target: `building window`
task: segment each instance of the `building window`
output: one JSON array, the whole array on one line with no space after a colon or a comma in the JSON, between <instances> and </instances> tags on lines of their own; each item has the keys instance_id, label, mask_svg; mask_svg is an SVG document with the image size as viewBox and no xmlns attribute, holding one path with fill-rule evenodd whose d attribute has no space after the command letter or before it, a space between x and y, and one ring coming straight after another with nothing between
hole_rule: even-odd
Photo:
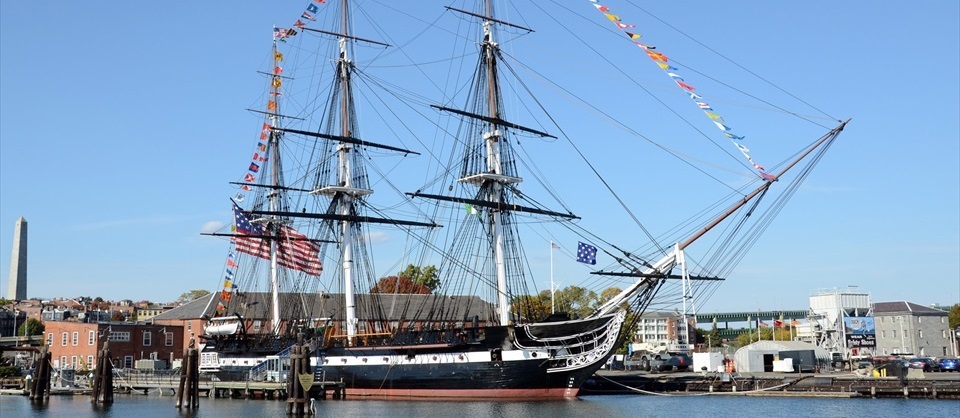
<instances>
[{"instance_id":1,"label":"building window","mask_svg":"<svg viewBox=\"0 0 960 418\"><path fill-rule=\"evenodd\" d=\"M896 338L897 337L896 332L896 330L892 330L891 333L892 331L892 338Z\"/></svg>"},{"instance_id":2,"label":"building window","mask_svg":"<svg viewBox=\"0 0 960 418\"><path fill-rule=\"evenodd\" d=\"M68 341L69 335L68 337L68 332L63 332L62 335L62 346L66 346L68 345Z\"/></svg>"},{"instance_id":3,"label":"building window","mask_svg":"<svg viewBox=\"0 0 960 418\"><path fill-rule=\"evenodd\" d=\"M130 332L110 332L108 339L109 341L122 342L130 342Z\"/></svg>"},{"instance_id":4,"label":"building window","mask_svg":"<svg viewBox=\"0 0 960 418\"><path fill-rule=\"evenodd\" d=\"M90 355L88 355L87 358L87 365L88 369L92 370L95 369L94 358L94 356Z\"/></svg>"},{"instance_id":5,"label":"building window","mask_svg":"<svg viewBox=\"0 0 960 418\"><path fill-rule=\"evenodd\" d=\"M881 338L885 338L885 331L881 331Z\"/></svg>"},{"instance_id":6,"label":"building window","mask_svg":"<svg viewBox=\"0 0 960 418\"><path fill-rule=\"evenodd\" d=\"M151 346L152 344L152 332L150 331L143 331L142 338L143 346Z\"/></svg>"},{"instance_id":7,"label":"building window","mask_svg":"<svg viewBox=\"0 0 960 418\"><path fill-rule=\"evenodd\" d=\"M67 357L65 356L61 356L59 362L59 364L55 364L54 367L57 368L62 367L60 366L65 367L67 363Z\"/></svg>"},{"instance_id":8,"label":"building window","mask_svg":"<svg viewBox=\"0 0 960 418\"><path fill-rule=\"evenodd\" d=\"M95 345L96 336L96 332L94 330L90 330L89 332L88 339L88 345Z\"/></svg>"},{"instance_id":9,"label":"building window","mask_svg":"<svg viewBox=\"0 0 960 418\"><path fill-rule=\"evenodd\" d=\"M79 332L75 331L72 334L72 344L73 346L77 346L79 342Z\"/></svg>"},{"instance_id":10,"label":"building window","mask_svg":"<svg viewBox=\"0 0 960 418\"><path fill-rule=\"evenodd\" d=\"M74 356L71 357L71 369L72 369L76 370L77 368L78 357L74 355Z\"/></svg>"},{"instance_id":11,"label":"building window","mask_svg":"<svg viewBox=\"0 0 960 418\"><path fill-rule=\"evenodd\" d=\"M887 352L887 350L885 347L883 350L883 354L885 355L889 354Z\"/></svg>"},{"instance_id":12,"label":"building window","mask_svg":"<svg viewBox=\"0 0 960 418\"><path fill-rule=\"evenodd\" d=\"M922 330L918 330L918 338L921 339L923 338L923 335Z\"/></svg>"},{"instance_id":13,"label":"building window","mask_svg":"<svg viewBox=\"0 0 960 418\"><path fill-rule=\"evenodd\" d=\"M945 319L946 318L942 317L939 319L941 320L941 324L945 323Z\"/></svg>"},{"instance_id":14,"label":"building window","mask_svg":"<svg viewBox=\"0 0 960 418\"><path fill-rule=\"evenodd\" d=\"M128 369L133 368L134 362L134 356L130 355L128 355L124 357L124 368Z\"/></svg>"},{"instance_id":15,"label":"building window","mask_svg":"<svg viewBox=\"0 0 960 418\"><path fill-rule=\"evenodd\" d=\"M174 333L172 332L166 332L164 333L165 339L165 346L173 346L174 344Z\"/></svg>"},{"instance_id":16,"label":"building window","mask_svg":"<svg viewBox=\"0 0 960 418\"><path fill-rule=\"evenodd\" d=\"M262 321L260 320L254 320L253 323L253 331L258 332L261 330L262 325Z\"/></svg>"},{"instance_id":17,"label":"building window","mask_svg":"<svg viewBox=\"0 0 960 418\"><path fill-rule=\"evenodd\" d=\"M947 337L947 332L946 330L942 330L942 338L946 339Z\"/></svg>"},{"instance_id":18,"label":"building window","mask_svg":"<svg viewBox=\"0 0 960 418\"><path fill-rule=\"evenodd\" d=\"M918 323L921 323L922 321L922 317L917 317L918 321Z\"/></svg>"},{"instance_id":19,"label":"building window","mask_svg":"<svg viewBox=\"0 0 960 418\"><path fill-rule=\"evenodd\" d=\"M53 333L48 333L47 338L47 346L52 346L54 335Z\"/></svg>"}]
</instances>

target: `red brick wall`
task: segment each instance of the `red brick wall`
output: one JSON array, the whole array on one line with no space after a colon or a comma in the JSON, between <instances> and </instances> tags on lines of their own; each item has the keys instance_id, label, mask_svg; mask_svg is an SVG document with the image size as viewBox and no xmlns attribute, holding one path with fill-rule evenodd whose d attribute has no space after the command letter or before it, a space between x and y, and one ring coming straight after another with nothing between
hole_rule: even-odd
<instances>
[{"instance_id":1,"label":"red brick wall","mask_svg":"<svg viewBox=\"0 0 960 418\"><path fill-rule=\"evenodd\" d=\"M120 337L121 340L110 341L111 358L115 367L122 368L141 359L148 359L156 352L155 358L167 362L168 367L172 359L182 359L183 335L183 328L176 326L166 326L158 324L93 324L74 322L61 322L51 321L45 323L46 342L52 332L53 337L49 347L55 366L91 370L96 366L87 363L91 357L95 363L97 355L112 332L115 337ZM172 334L172 344L167 346L165 333ZM90 331L94 332L94 342L90 344ZM67 337L66 345L62 344L64 332ZM76 346L74 342L73 333L77 334ZM150 336L149 340L144 340L147 332ZM73 356L77 356L77 362L73 361ZM126 361L128 357L132 358L132 362Z\"/></svg>"}]
</instances>

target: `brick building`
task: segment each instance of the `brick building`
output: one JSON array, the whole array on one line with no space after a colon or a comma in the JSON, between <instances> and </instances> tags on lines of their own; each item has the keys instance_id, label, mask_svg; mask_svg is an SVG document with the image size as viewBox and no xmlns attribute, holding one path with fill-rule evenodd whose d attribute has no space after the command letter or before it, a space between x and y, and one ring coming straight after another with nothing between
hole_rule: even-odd
<instances>
[{"instance_id":1,"label":"brick building","mask_svg":"<svg viewBox=\"0 0 960 418\"><path fill-rule=\"evenodd\" d=\"M54 368L71 368L77 370L91 370L96 367L96 357L106 341L110 341L111 358L115 368L133 368L136 360L146 359L163 360L169 368L171 361L182 358L183 348L183 329L178 326L135 323L87 323L67 321L46 321L45 326L45 343L50 349Z\"/></svg>"}]
</instances>

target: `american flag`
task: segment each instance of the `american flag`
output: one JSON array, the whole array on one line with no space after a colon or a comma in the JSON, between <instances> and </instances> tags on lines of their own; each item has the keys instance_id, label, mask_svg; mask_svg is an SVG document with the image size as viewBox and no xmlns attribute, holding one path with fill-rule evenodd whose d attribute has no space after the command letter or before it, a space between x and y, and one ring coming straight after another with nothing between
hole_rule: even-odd
<instances>
[{"instance_id":1,"label":"american flag","mask_svg":"<svg viewBox=\"0 0 960 418\"><path fill-rule=\"evenodd\" d=\"M322 264L319 258L319 245L291 227L283 225L277 241L277 256L278 264L285 267L301 271L310 275L319 276L322 272ZM270 244L268 239L249 237L235 237L233 240L236 251L249 254L266 259L270 259ZM237 234L256 236L264 236L263 226L251 222L249 216L234 203L235 226Z\"/></svg>"}]
</instances>

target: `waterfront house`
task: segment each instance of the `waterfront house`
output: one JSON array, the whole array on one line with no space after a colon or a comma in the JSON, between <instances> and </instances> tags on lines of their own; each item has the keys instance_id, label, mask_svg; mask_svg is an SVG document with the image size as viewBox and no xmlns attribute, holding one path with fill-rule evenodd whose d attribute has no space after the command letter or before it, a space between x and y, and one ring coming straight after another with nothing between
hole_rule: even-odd
<instances>
[{"instance_id":1,"label":"waterfront house","mask_svg":"<svg viewBox=\"0 0 960 418\"><path fill-rule=\"evenodd\" d=\"M957 356L956 348L952 343L952 337L948 322L948 313L942 310L928 307L905 301L895 302L878 302L873 305L873 314L875 318L877 349L877 354L883 355L900 354L911 354L922 357L934 357Z\"/></svg>"},{"instance_id":2,"label":"waterfront house","mask_svg":"<svg viewBox=\"0 0 960 418\"><path fill-rule=\"evenodd\" d=\"M136 360L147 359L164 361L168 367L174 360L182 358L183 332L182 327L139 323L110 322L90 323L71 321L45 321L45 343L52 354L53 367L80 370L93 370L96 366L97 354L108 340L111 353L111 360L116 368L133 368Z\"/></svg>"}]
</instances>

